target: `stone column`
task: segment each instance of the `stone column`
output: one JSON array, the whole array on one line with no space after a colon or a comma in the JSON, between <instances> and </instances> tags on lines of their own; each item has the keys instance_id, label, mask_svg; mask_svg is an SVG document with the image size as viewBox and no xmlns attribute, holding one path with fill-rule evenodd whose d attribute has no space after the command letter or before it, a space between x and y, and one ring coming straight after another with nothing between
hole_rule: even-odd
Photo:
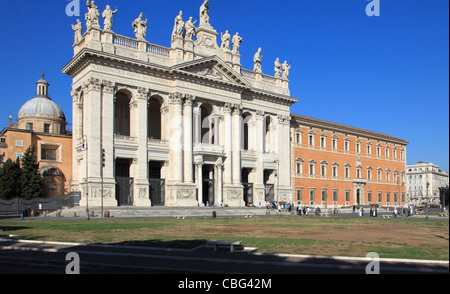
<instances>
[{"instance_id":1,"label":"stone column","mask_svg":"<svg viewBox=\"0 0 450 294\"><path fill-rule=\"evenodd\" d=\"M169 153L170 161L170 169L171 181L179 183L183 181L183 127L182 94L180 93L171 93L169 97L170 111L170 155Z\"/></svg>"},{"instance_id":2,"label":"stone column","mask_svg":"<svg viewBox=\"0 0 450 294\"><path fill-rule=\"evenodd\" d=\"M265 145L265 137L264 118L265 120L264 112L260 111L257 111L255 116L256 120L256 139L257 161L256 180L256 184L259 185L264 185L264 173L263 160Z\"/></svg>"},{"instance_id":3,"label":"stone column","mask_svg":"<svg viewBox=\"0 0 450 294\"><path fill-rule=\"evenodd\" d=\"M221 163L217 163L215 166L217 171L215 177L216 180L217 178L217 193L216 191L217 198L216 205L219 205L223 203L222 191L223 187L223 164Z\"/></svg>"},{"instance_id":4,"label":"stone column","mask_svg":"<svg viewBox=\"0 0 450 294\"><path fill-rule=\"evenodd\" d=\"M83 157L84 164L82 164L82 168L87 171L88 194L89 206L101 206L100 198L96 197L97 193L95 192L101 187L101 161L100 138L101 129L100 116L101 87L101 80L92 77L87 79L83 86L84 97L85 101L84 106L84 135L87 142L87 153L85 150ZM86 197L86 189L84 184L82 184L83 191L82 198ZM86 199L82 199L79 205L86 206Z\"/></svg>"},{"instance_id":5,"label":"stone column","mask_svg":"<svg viewBox=\"0 0 450 294\"><path fill-rule=\"evenodd\" d=\"M102 147L105 151L105 166L103 169L103 202L104 206L117 206L117 202L115 195L116 190L114 174L114 110L115 90L114 83L103 79L102 106L101 120L102 124Z\"/></svg>"},{"instance_id":6,"label":"stone column","mask_svg":"<svg viewBox=\"0 0 450 294\"><path fill-rule=\"evenodd\" d=\"M71 93L72 97L73 120L72 141L73 139L72 150L72 172L71 191L81 191L81 187L79 186L81 182L81 165L77 154L83 151L79 151L79 144L81 141L83 130L82 131L83 123L82 119L83 117L83 99L80 91L73 90Z\"/></svg>"},{"instance_id":7,"label":"stone column","mask_svg":"<svg viewBox=\"0 0 450 294\"><path fill-rule=\"evenodd\" d=\"M148 168L148 126L147 122L148 118L148 107L149 89L139 87L137 91L136 103L134 111L134 135L138 143L137 160L134 169L134 206L151 206L149 195Z\"/></svg>"},{"instance_id":8,"label":"stone column","mask_svg":"<svg viewBox=\"0 0 450 294\"><path fill-rule=\"evenodd\" d=\"M256 145L257 159L256 166L254 192L254 196L255 202L260 202L264 203L265 199L264 171L264 155L265 139L265 135L264 118L265 120L264 112L258 110L255 115L256 123Z\"/></svg>"},{"instance_id":9,"label":"stone column","mask_svg":"<svg viewBox=\"0 0 450 294\"><path fill-rule=\"evenodd\" d=\"M169 150L170 167L169 171L170 179L168 185L167 201L168 205L183 206L198 206L198 203L195 198L196 187L192 180L184 178L185 169L184 168L184 151L183 153L185 135L183 126L183 105L182 100L184 96L180 93L171 93L169 97L170 111L170 152ZM187 155L191 158L186 159L190 162L191 169L190 174L192 178L192 155ZM192 149L192 142L187 144ZM192 133L187 136L192 138ZM192 122L189 123L192 129ZM186 173L189 174L189 172L186 168ZM192 109L187 111L192 113Z\"/></svg>"},{"instance_id":10,"label":"stone column","mask_svg":"<svg viewBox=\"0 0 450 294\"><path fill-rule=\"evenodd\" d=\"M199 108L197 103L194 103L193 112L193 139L194 145L200 143L201 139L200 138L200 127L201 123L200 121L201 119L200 108Z\"/></svg>"},{"instance_id":11,"label":"stone column","mask_svg":"<svg viewBox=\"0 0 450 294\"><path fill-rule=\"evenodd\" d=\"M232 134L233 138L232 147L232 180L234 185L241 185L241 123L241 105L234 105L232 117Z\"/></svg>"},{"instance_id":12,"label":"stone column","mask_svg":"<svg viewBox=\"0 0 450 294\"><path fill-rule=\"evenodd\" d=\"M187 183L193 183L193 122L193 117L192 108L194 97L191 95L186 95L185 100L183 112L183 135L184 157L184 181Z\"/></svg>"},{"instance_id":13,"label":"stone column","mask_svg":"<svg viewBox=\"0 0 450 294\"><path fill-rule=\"evenodd\" d=\"M223 108L224 118L224 130L225 128L224 145L225 156L226 158L224 164L224 177L223 182L227 185L232 183L232 145L232 120L231 115L232 105L226 102Z\"/></svg>"},{"instance_id":14,"label":"stone column","mask_svg":"<svg viewBox=\"0 0 450 294\"><path fill-rule=\"evenodd\" d=\"M199 206L204 206L203 203L203 187L202 168L202 164L201 162L197 162L195 163L196 169L196 181L198 201Z\"/></svg>"}]
</instances>

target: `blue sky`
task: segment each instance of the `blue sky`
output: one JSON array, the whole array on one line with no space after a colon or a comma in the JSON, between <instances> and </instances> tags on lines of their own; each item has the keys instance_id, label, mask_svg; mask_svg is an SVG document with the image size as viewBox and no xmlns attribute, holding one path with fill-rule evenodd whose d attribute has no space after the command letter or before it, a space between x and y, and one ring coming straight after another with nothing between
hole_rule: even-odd
<instances>
[{"instance_id":1,"label":"blue sky","mask_svg":"<svg viewBox=\"0 0 450 294\"><path fill-rule=\"evenodd\" d=\"M449 169L449 0L380 0L380 16L367 17L365 10L369 0L211 0L210 22L219 33L228 30L233 36L236 31L244 38L241 48L241 63L244 68L253 69L253 56L259 46L264 48L263 73L274 75L273 62L278 57L292 65L290 77L291 96L301 99L290 109L294 113L391 135L410 141L407 150L408 164L424 161L438 164L444 171ZM20 106L35 95L35 84L43 69L50 84L50 96L65 112L68 122L72 123L71 90L71 78L61 73L61 69L73 56L73 32L70 25L76 23L76 17L68 17L64 11L69 0L10 1L0 0L0 85L2 92L0 103L0 129L7 126L10 113L16 119ZM152 43L169 47L174 18L181 9L185 20L190 16L197 18L202 0L127 0L96 0L101 13L107 5L119 8L113 29L117 34L134 37L131 22L142 12L149 18L147 40ZM87 10L84 0L80 0L82 25Z\"/></svg>"}]
</instances>

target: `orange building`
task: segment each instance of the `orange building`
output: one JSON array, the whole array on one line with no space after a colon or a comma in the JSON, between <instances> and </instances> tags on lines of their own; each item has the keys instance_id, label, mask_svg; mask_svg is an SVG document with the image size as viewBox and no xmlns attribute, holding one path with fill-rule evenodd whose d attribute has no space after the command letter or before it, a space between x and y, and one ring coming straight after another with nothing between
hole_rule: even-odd
<instances>
[{"instance_id":1,"label":"orange building","mask_svg":"<svg viewBox=\"0 0 450 294\"><path fill-rule=\"evenodd\" d=\"M293 194L298 204L332 208L346 206L376 204L386 206L398 206L406 204L405 191L406 151L407 141L392 136L302 116L292 114L291 142L292 162L291 170Z\"/></svg>"},{"instance_id":2,"label":"orange building","mask_svg":"<svg viewBox=\"0 0 450 294\"><path fill-rule=\"evenodd\" d=\"M14 125L11 115L10 117L9 126L0 132L0 165L9 158L13 160L22 156L30 145L35 145L39 164L40 172L43 176L45 181L44 188L47 197L65 195L70 192L70 183L72 179L72 134L66 131L66 124L65 116L61 108L48 97L48 89L49 85L42 73L42 78L36 83L37 87L37 95L22 106L18 114L18 123Z\"/></svg>"}]
</instances>

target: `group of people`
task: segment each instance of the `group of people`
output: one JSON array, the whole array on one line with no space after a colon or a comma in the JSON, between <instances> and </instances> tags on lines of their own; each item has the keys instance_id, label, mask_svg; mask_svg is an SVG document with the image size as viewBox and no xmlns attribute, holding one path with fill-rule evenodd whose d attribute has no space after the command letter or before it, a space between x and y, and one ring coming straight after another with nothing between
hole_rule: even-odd
<instances>
[{"instance_id":1,"label":"group of people","mask_svg":"<svg viewBox=\"0 0 450 294\"><path fill-rule=\"evenodd\" d=\"M288 202L282 201L278 202L276 201L272 201L270 202L266 202L266 208L268 211L276 209L277 213L289 212L293 216L295 212L298 215L305 215L307 216L311 214L320 215L322 210L318 207L314 209L305 205L303 207L299 205L296 208L294 202Z\"/></svg>"}]
</instances>

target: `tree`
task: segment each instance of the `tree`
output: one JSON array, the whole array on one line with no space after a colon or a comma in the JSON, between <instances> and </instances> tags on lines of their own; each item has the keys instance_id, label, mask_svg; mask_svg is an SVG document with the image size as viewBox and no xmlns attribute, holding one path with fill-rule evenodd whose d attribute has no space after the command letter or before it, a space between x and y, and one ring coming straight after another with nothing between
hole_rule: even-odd
<instances>
[{"instance_id":1,"label":"tree","mask_svg":"<svg viewBox=\"0 0 450 294\"><path fill-rule=\"evenodd\" d=\"M4 163L2 168L0 172L0 199L12 199L16 197L21 196L21 184L20 179L21 175L20 162L18 157L14 163L9 157Z\"/></svg>"},{"instance_id":2,"label":"tree","mask_svg":"<svg viewBox=\"0 0 450 294\"><path fill-rule=\"evenodd\" d=\"M29 200L30 199L42 197L45 195L43 187L44 187L44 180L42 176L39 172L39 163L37 162L36 149L35 145L30 145L27 149L24 154L22 160L22 166L20 180L21 180L22 194L22 198Z\"/></svg>"}]
</instances>

